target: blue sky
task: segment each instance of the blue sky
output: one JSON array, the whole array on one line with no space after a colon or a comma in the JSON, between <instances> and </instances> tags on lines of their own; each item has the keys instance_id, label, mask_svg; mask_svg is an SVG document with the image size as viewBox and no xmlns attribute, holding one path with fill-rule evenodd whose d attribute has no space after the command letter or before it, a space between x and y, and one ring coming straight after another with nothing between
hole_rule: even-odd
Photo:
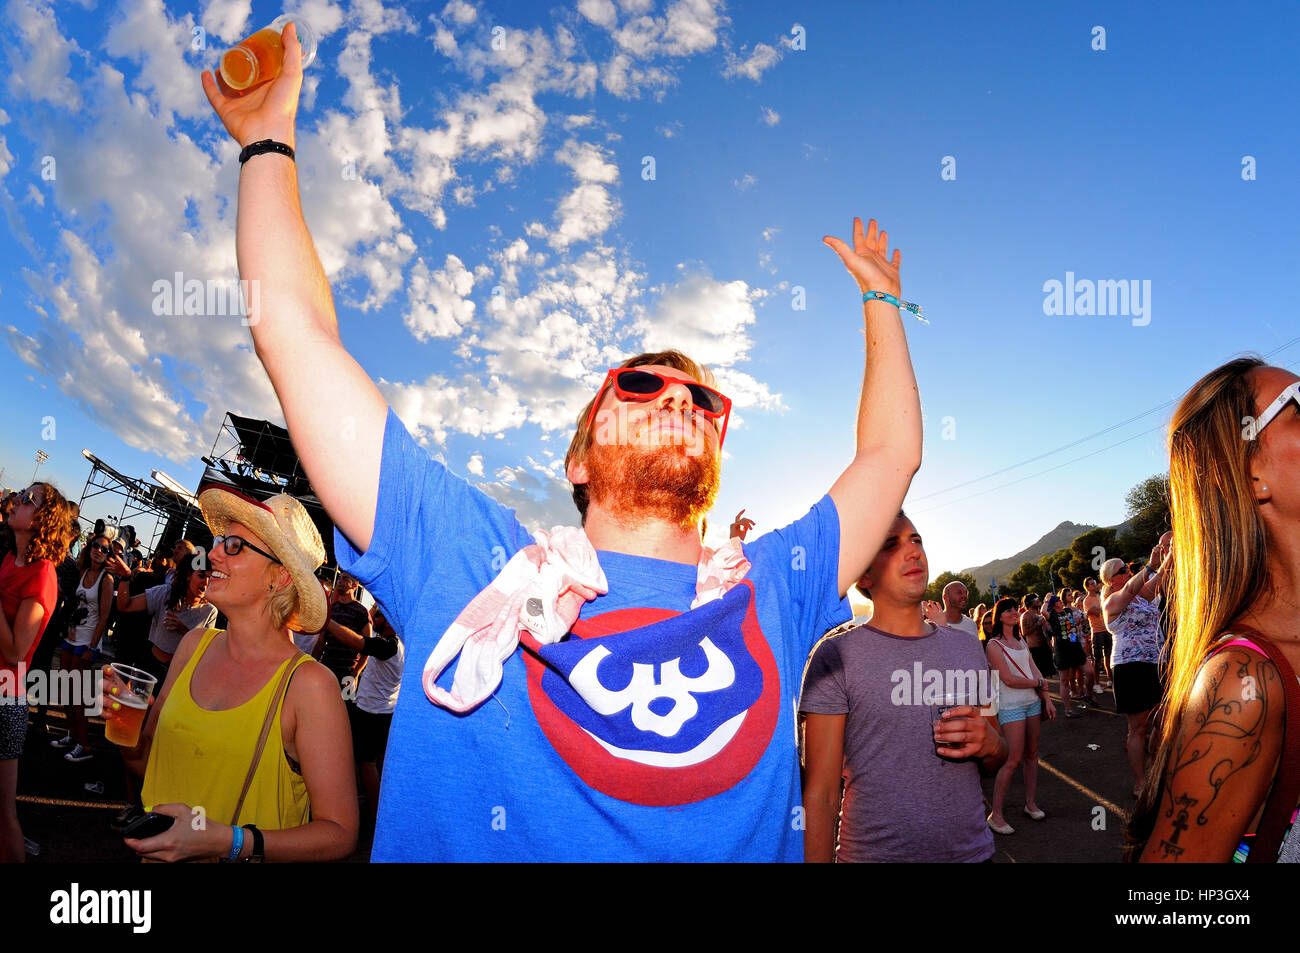
<instances>
[{"instance_id":1,"label":"blue sky","mask_svg":"<svg viewBox=\"0 0 1300 953\"><path fill-rule=\"evenodd\" d=\"M1300 13L1282 2L1233 9L1197 4L817 4L588 0L568 4L308 2L295 9L323 35L298 117L303 208L334 288L343 339L430 451L541 526L575 519L560 466L576 412L613 362L640 349L676 344L718 368L721 388L737 401L713 526L719 533L743 505L762 531L795 519L827 489L850 458L863 351L857 289L821 236L848 234L853 214L877 217L903 252L903 295L924 305L931 324L907 323L926 419L925 460L907 504L927 542L933 574L1012 554L1061 521L1117 523L1127 488L1166 467L1160 431L1168 408L1004 475L951 489L1174 400L1205 371L1241 351L1277 352L1274 362L1300 362L1294 307L1297 199L1294 53ZM6 0L0 52L7 64L0 119L0 195L8 225L0 245L0 398L10 410L0 436L4 483L25 484L39 446L51 456L40 472L77 498L87 475L82 447L132 476L159 468L192 487L225 410L282 419L236 315L154 315L154 281L233 279L236 151L204 101L197 76L225 47L281 12L272 4ZM1075 279L1150 282L1149 324L1124 314L1046 315L1044 284Z\"/></svg>"}]
</instances>

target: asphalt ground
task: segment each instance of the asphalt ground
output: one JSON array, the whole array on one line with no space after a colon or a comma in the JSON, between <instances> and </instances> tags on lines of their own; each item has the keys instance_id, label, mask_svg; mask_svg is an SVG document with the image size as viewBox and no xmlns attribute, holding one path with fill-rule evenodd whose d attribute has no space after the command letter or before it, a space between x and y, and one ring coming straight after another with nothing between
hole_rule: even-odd
<instances>
[{"instance_id":1,"label":"asphalt ground","mask_svg":"<svg viewBox=\"0 0 1300 953\"><path fill-rule=\"evenodd\" d=\"M1024 790L1019 771L1007 795L1006 819L1015 829L1014 835L995 835L996 863L1115 863L1120 860L1124 825L1132 808L1131 777L1125 756L1126 718L1115 712L1113 695L1108 691L1073 719L1059 718L1042 726L1038 803L1048 816L1038 823L1023 815ZM49 740L60 735L65 722L61 711L48 712L48 730L34 713L19 773L19 815L25 836L39 847L39 853L28 857L29 863L133 863L136 857L108 825L115 814L126 805L126 771L117 748L103 737L103 719L91 719L92 760L73 764L63 758L64 750L51 748ZM364 828L350 862L368 862L372 831ZM983 781L986 800L992 797L993 778ZM87 785L102 785L102 792L87 789ZM1048 680L1058 698L1056 682Z\"/></svg>"}]
</instances>

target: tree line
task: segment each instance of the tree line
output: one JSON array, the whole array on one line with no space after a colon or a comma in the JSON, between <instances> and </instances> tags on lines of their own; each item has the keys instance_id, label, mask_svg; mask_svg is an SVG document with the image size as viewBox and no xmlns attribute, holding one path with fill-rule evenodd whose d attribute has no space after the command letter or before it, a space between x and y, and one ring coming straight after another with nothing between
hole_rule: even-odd
<instances>
[{"instance_id":1,"label":"tree line","mask_svg":"<svg viewBox=\"0 0 1300 953\"><path fill-rule=\"evenodd\" d=\"M1099 578L1100 567L1108 559L1117 557L1126 560L1145 559L1158 537L1170 528L1169 486L1167 474L1158 474L1144 479L1125 494L1126 520L1121 533L1114 527L1099 527L1080 534L1068 546L1040 558L1037 562L1025 561L996 587L996 598L1011 597L1018 600L1029 592L1041 594L1064 587L1081 588L1086 577ZM940 600L943 588L952 581L961 581L969 590L971 607L983 603L991 606L995 600L994 591L986 585L982 588L970 573L944 571L927 587L925 599Z\"/></svg>"}]
</instances>

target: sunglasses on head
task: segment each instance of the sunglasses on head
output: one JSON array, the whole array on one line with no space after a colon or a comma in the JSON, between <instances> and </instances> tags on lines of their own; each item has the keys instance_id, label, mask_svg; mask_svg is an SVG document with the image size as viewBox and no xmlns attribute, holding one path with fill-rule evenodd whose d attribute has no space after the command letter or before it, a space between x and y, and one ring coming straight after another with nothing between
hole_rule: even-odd
<instances>
[{"instance_id":1,"label":"sunglasses on head","mask_svg":"<svg viewBox=\"0 0 1300 953\"><path fill-rule=\"evenodd\" d=\"M1292 400L1300 407L1300 381L1296 381L1284 388L1275 400L1271 402L1261 415L1257 418L1255 428L1256 433L1263 430Z\"/></svg>"},{"instance_id":2,"label":"sunglasses on head","mask_svg":"<svg viewBox=\"0 0 1300 953\"><path fill-rule=\"evenodd\" d=\"M213 537L212 549L221 546L226 555L236 556L246 547L262 555L275 563L280 564L281 562L278 558L239 536L229 535L219 535Z\"/></svg>"},{"instance_id":3,"label":"sunglasses on head","mask_svg":"<svg viewBox=\"0 0 1300 953\"><path fill-rule=\"evenodd\" d=\"M697 412L713 420L724 419L719 432L719 448L724 439L732 401L716 390L688 378L671 377L641 368L614 368L609 370L597 393L587 423L589 429L592 425L606 388L612 384L616 398L625 402L647 402L661 396L673 382L683 384L690 394L693 406Z\"/></svg>"}]
</instances>

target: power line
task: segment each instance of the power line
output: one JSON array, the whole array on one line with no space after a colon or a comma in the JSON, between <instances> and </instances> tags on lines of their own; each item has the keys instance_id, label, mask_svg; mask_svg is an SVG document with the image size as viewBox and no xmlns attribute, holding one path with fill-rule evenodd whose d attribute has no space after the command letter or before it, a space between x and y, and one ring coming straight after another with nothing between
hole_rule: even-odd
<instances>
[{"instance_id":1,"label":"power line","mask_svg":"<svg viewBox=\"0 0 1300 953\"><path fill-rule=\"evenodd\" d=\"M984 490L942 503L937 504L929 508L918 511L917 515L935 511L939 509L994 492L1031 480L1071 465L1132 441L1156 432L1164 428L1162 424L1157 426L1133 435L1106 446L1065 462L1027 476ZM1279 351L1300 341L1300 336L1291 341L1263 355L1266 359ZM1059 449L1015 465L1016 467L1059 451L1065 448L1057 448ZM1155 408L1125 422L1129 423L1161 408ZM1118 424L1098 433L1104 433L1114 429L1123 424ZM1289 369L1294 368L1299 362L1295 362L1285 366ZM932 497L940 494L929 494L925 497L917 498L924 499ZM1079 440L1065 446L1073 446L1083 441ZM997 472L1002 473L1015 467L1009 467ZM966 483L957 485L960 486L969 485L969 483L978 481L967 481ZM988 478L983 476L980 480ZM954 489L957 487L953 487L949 489Z\"/></svg>"},{"instance_id":2,"label":"power line","mask_svg":"<svg viewBox=\"0 0 1300 953\"><path fill-rule=\"evenodd\" d=\"M1050 450L975 478L914 498L911 502L918 503L997 476L1030 464L1085 443L1172 406L1177 399L1172 399L1118 423ZM1300 342L1300 335L1262 355L1263 358L1268 358ZM1069 464L1068 462L1041 472L1046 474ZM1010 486L1023 481L1017 480L994 489ZM1129 439L1133 439L1153 431L1148 430ZM1099 451L1095 451L1077 459L1085 459ZM928 512L939 507L936 506L919 512ZM1118 446L1128 440L1124 440L1110 446ZM971 499L971 495L961 499ZM1152 429L1159 430L1160 426ZM988 490L974 496L981 495Z\"/></svg>"},{"instance_id":3,"label":"power line","mask_svg":"<svg viewBox=\"0 0 1300 953\"><path fill-rule=\"evenodd\" d=\"M1021 483L1031 480L1068 466L1150 434L1162 430L1163 424L1157 426L1131 436L1073 459L1027 476L953 500L937 504L929 508L918 511L918 515L931 512Z\"/></svg>"}]
</instances>

